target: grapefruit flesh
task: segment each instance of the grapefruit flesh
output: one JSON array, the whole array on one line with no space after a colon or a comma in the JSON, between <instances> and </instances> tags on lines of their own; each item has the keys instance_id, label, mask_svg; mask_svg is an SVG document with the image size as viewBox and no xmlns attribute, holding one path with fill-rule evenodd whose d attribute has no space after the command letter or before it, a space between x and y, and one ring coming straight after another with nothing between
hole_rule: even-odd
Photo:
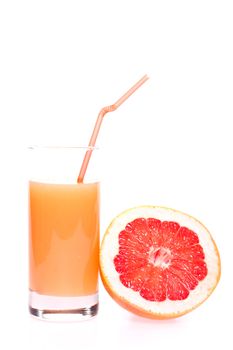
<instances>
[{"instance_id":1,"label":"grapefruit flesh","mask_svg":"<svg viewBox=\"0 0 233 350\"><path fill-rule=\"evenodd\" d=\"M131 209L121 214L115 218L107 230L102 242L100 254L100 269L103 282L108 292L117 302L130 311L146 317L157 318L168 318L181 316L195 308L200 304L212 293L220 277L220 260L217 248L209 232L199 221L188 215L168 208L145 206Z\"/></svg>"}]
</instances>

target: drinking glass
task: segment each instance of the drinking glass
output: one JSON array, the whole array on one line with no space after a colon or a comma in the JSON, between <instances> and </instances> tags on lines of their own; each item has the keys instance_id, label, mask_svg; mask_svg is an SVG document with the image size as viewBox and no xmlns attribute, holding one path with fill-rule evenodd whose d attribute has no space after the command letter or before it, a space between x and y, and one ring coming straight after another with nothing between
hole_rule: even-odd
<instances>
[{"instance_id":1,"label":"drinking glass","mask_svg":"<svg viewBox=\"0 0 233 350\"><path fill-rule=\"evenodd\" d=\"M29 197L29 310L32 315L38 318L57 321L62 320L84 320L95 316L98 311L98 265L99 243L99 201L100 183L98 177L98 149L85 147L33 147L29 148L30 166ZM93 153L83 183L77 183L77 177L85 154L87 150Z\"/></svg>"}]
</instances>

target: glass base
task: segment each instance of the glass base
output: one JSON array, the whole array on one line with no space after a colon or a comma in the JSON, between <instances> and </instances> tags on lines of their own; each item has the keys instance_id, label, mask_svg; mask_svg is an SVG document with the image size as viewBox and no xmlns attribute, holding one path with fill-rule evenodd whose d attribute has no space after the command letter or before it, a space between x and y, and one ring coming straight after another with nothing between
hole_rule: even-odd
<instances>
[{"instance_id":1,"label":"glass base","mask_svg":"<svg viewBox=\"0 0 233 350\"><path fill-rule=\"evenodd\" d=\"M55 321L82 321L87 320L97 315L98 311L98 293L89 296L71 297L49 296L30 291L29 294L29 311L31 315L42 320Z\"/></svg>"}]
</instances>

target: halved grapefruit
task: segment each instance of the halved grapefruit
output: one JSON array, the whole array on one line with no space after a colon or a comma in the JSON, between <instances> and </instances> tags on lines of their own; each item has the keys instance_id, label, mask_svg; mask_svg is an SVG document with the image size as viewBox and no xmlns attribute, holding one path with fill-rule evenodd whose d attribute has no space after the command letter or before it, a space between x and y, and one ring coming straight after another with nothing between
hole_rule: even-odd
<instances>
[{"instance_id":1,"label":"halved grapefruit","mask_svg":"<svg viewBox=\"0 0 233 350\"><path fill-rule=\"evenodd\" d=\"M220 259L217 247L208 230L197 219L178 211L162 207L146 206L141 206L124 211L112 221L103 238L100 251L100 273L104 286L113 299L129 311L145 317L159 319L174 318L187 313L195 308L208 298L215 288L220 278Z\"/></svg>"}]
</instances>

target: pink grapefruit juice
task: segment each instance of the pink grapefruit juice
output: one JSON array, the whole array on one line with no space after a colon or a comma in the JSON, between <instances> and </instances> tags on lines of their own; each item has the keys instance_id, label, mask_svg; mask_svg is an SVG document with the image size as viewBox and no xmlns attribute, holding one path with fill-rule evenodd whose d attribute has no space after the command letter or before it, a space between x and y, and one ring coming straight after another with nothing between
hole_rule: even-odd
<instances>
[{"instance_id":1,"label":"pink grapefruit juice","mask_svg":"<svg viewBox=\"0 0 233 350\"><path fill-rule=\"evenodd\" d=\"M97 293L98 289L98 261L99 239L99 183L82 184L53 184L34 182L29 182L29 257L30 261L29 274L29 284L30 290L44 295L69 296L84 296Z\"/></svg>"}]
</instances>

